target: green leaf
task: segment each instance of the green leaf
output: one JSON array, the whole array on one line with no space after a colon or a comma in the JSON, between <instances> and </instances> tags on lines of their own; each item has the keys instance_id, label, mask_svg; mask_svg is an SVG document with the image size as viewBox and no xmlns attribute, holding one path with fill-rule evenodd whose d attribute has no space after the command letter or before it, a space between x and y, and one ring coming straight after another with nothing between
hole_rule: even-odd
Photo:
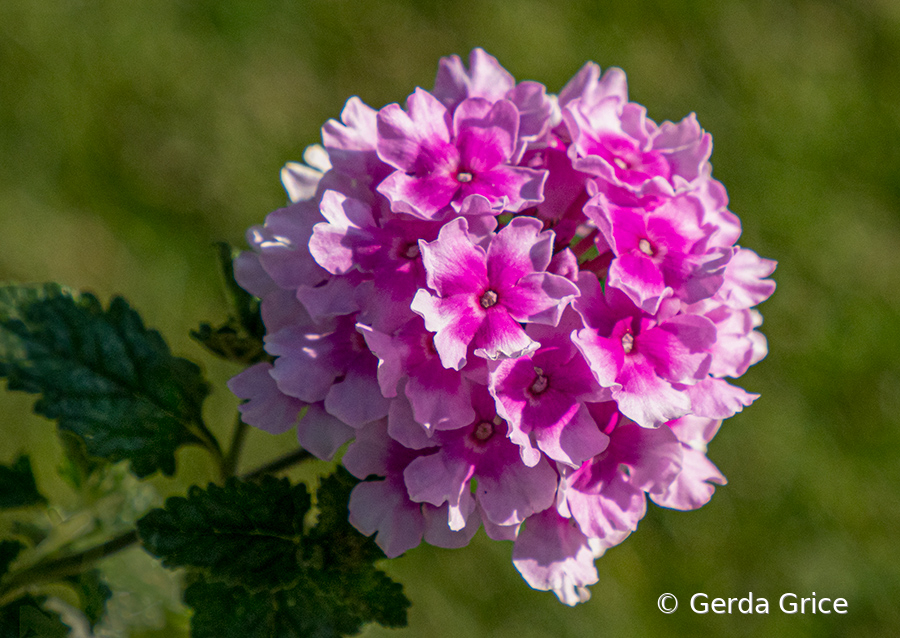
<instances>
[{"instance_id":1,"label":"green leaf","mask_svg":"<svg viewBox=\"0 0 900 638\"><path fill-rule=\"evenodd\" d=\"M262 592L253 594L240 587L232 587L219 582L210 583L200 580L187 587L184 593L184 602L195 610L191 622L191 638L267 638L271 636L279 636L285 638L302 635L285 631L274 633L275 619L280 615L275 595Z\"/></svg>"},{"instance_id":2,"label":"green leaf","mask_svg":"<svg viewBox=\"0 0 900 638\"><path fill-rule=\"evenodd\" d=\"M205 490L193 485L186 497L172 497L167 500L164 509L155 509L138 521L138 532L145 548L154 555L160 557L167 567L193 567L203 569L212 580L219 580L251 589L276 587L288 583L296 577L298 552L303 531L304 518L311 506L310 497L304 485L292 487L288 480L266 476L256 483L232 478L222 487L212 484Z\"/></svg>"},{"instance_id":3,"label":"green leaf","mask_svg":"<svg viewBox=\"0 0 900 638\"><path fill-rule=\"evenodd\" d=\"M12 562L25 547L25 545L19 541L9 540L0 541L0 580L7 573L9 566Z\"/></svg>"},{"instance_id":4,"label":"green leaf","mask_svg":"<svg viewBox=\"0 0 900 638\"><path fill-rule=\"evenodd\" d=\"M362 535L349 522L348 504L351 490L360 482L343 467L338 467L334 473L322 479L316 494L316 502L319 512L316 526L309 532L306 553L306 560L317 562L321 567L334 570L372 562L385 558L383 551L375 544L373 538Z\"/></svg>"},{"instance_id":5,"label":"green leaf","mask_svg":"<svg viewBox=\"0 0 900 638\"><path fill-rule=\"evenodd\" d=\"M216 245L219 264L230 305L239 324L248 335L262 339L265 334L265 326L260 314L260 304L259 300L242 288L235 279L234 261L241 251L235 249L226 242L218 242Z\"/></svg>"},{"instance_id":6,"label":"green leaf","mask_svg":"<svg viewBox=\"0 0 900 638\"><path fill-rule=\"evenodd\" d=\"M29 457L23 454L9 467L0 465L0 509L12 508L39 504L45 502L45 498L38 492Z\"/></svg>"},{"instance_id":7,"label":"green leaf","mask_svg":"<svg viewBox=\"0 0 900 638\"><path fill-rule=\"evenodd\" d=\"M106 311L95 297L87 293L77 296L54 283L41 286L0 286L0 376L7 376L9 389L41 394L34 411L58 421L60 429L73 432L83 438L88 454L112 461L129 460L136 475L144 477L158 470L170 476L175 470L175 450L183 444L196 443L211 445L201 420L201 407L209 390L196 364L173 356L158 332L145 328L138 314L121 298L115 298Z\"/></svg>"},{"instance_id":8,"label":"green leaf","mask_svg":"<svg viewBox=\"0 0 900 638\"><path fill-rule=\"evenodd\" d=\"M197 330L190 333L192 337L212 353L222 358L247 365L272 358L263 350L263 338L265 334L265 327L261 317L259 300L243 289L235 280L233 261L238 253L227 242L220 242L216 244L219 265L223 278L230 309L227 321L216 328L208 323L201 323Z\"/></svg>"},{"instance_id":9,"label":"green leaf","mask_svg":"<svg viewBox=\"0 0 900 638\"><path fill-rule=\"evenodd\" d=\"M101 620L105 612L106 602L112 595L112 591L101 578L99 570L92 570L64 579L75 589L80 601L80 606L92 628Z\"/></svg>"},{"instance_id":10,"label":"green leaf","mask_svg":"<svg viewBox=\"0 0 900 638\"><path fill-rule=\"evenodd\" d=\"M26 595L0 609L0 638L66 638L71 630L61 620L58 614L41 608L44 597L36 598Z\"/></svg>"},{"instance_id":11,"label":"green leaf","mask_svg":"<svg viewBox=\"0 0 900 638\"><path fill-rule=\"evenodd\" d=\"M358 633L364 624L386 617L401 616L403 622L381 623L393 627L405 627L407 601L400 591L402 587L377 569L366 570L355 579L323 578L322 572L308 571L293 589L252 593L240 587L230 587L222 583L211 583L201 580L185 589L184 601L195 610L191 625L191 638L268 638L275 635L281 638L334 638ZM397 605L395 610L385 610L384 605Z\"/></svg>"},{"instance_id":12,"label":"green leaf","mask_svg":"<svg viewBox=\"0 0 900 638\"><path fill-rule=\"evenodd\" d=\"M301 561L293 565L294 578L290 586L249 591L245 588L201 578L186 589L184 602L195 609L191 624L193 638L262 638L270 636L330 638L358 633L365 623L374 622L391 627L406 626L409 603L400 585L375 568L373 562L384 556L372 540L360 534L347 521L347 504L350 491L358 481L342 469L323 480L317 494L318 524L301 539Z\"/></svg>"},{"instance_id":13,"label":"green leaf","mask_svg":"<svg viewBox=\"0 0 900 638\"><path fill-rule=\"evenodd\" d=\"M341 618L352 619L358 628L366 622L376 622L387 627L404 627L407 623L407 611L410 603L403 593L402 586L374 567L373 561L384 558L384 554L371 537L364 536L349 523L348 504L350 493L358 482L346 469L339 467L336 472L322 480L317 491L318 520L314 529L309 532L304 547L305 564L309 566L309 582L314 585L317 604L333 611L334 624Z\"/></svg>"}]
</instances>

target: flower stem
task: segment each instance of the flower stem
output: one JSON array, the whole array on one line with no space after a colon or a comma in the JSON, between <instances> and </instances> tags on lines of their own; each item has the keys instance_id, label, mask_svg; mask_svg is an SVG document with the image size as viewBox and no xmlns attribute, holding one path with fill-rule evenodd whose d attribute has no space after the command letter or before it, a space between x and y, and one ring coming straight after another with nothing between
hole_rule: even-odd
<instances>
[{"instance_id":1,"label":"flower stem","mask_svg":"<svg viewBox=\"0 0 900 638\"><path fill-rule=\"evenodd\" d=\"M239 461L239 459L249 426L243 422L239 414L235 423L230 446L227 455L225 456L221 467L223 480L235 475Z\"/></svg>"},{"instance_id":2,"label":"flower stem","mask_svg":"<svg viewBox=\"0 0 900 638\"><path fill-rule=\"evenodd\" d=\"M206 448L213 456L220 471L220 475L225 475L226 460L218 440L201 419L199 419L192 424L191 431L197 436L202 446Z\"/></svg>"},{"instance_id":3,"label":"flower stem","mask_svg":"<svg viewBox=\"0 0 900 638\"><path fill-rule=\"evenodd\" d=\"M132 546L140 541L136 528L109 540L79 552L53 559L41 561L8 576L0 587L0 607L12 602L21 595L24 589L37 585L58 581L68 576L76 575L93 567L95 563ZM310 452L300 449L269 462L241 476L244 479L251 479L281 471L314 457ZM223 460L223 477L229 461L235 463L244 434L238 433L240 429L246 430L246 425L238 421L229 455L234 461Z\"/></svg>"},{"instance_id":4,"label":"flower stem","mask_svg":"<svg viewBox=\"0 0 900 638\"><path fill-rule=\"evenodd\" d=\"M38 563L12 575L0 589L0 608L17 598L22 588L57 581L69 576L76 575L86 570L99 560L112 555L132 545L138 541L138 535L136 530L132 530L101 544L71 555L56 559Z\"/></svg>"},{"instance_id":5,"label":"flower stem","mask_svg":"<svg viewBox=\"0 0 900 638\"><path fill-rule=\"evenodd\" d=\"M242 478L251 479L267 474L271 474L282 470L307 460L315 458L311 453L304 449L300 449L296 451L274 460L242 476Z\"/></svg>"}]
</instances>

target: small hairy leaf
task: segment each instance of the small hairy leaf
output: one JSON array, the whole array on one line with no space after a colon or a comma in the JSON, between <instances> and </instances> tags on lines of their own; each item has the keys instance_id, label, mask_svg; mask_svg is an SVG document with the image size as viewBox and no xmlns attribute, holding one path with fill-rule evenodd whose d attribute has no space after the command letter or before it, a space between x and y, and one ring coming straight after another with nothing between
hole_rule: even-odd
<instances>
[{"instance_id":1,"label":"small hairy leaf","mask_svg":"<svg viewBox=\"0 0 900 638\"><path fill-rule=\"evenodd\" d=\"M29 457L23 454L10 466L0 466L0 508L12 508L38 504L45 502L45 498L38 492Z\"/></svg>"},{"instance_id":2,"label":"small hairy leaf","mask_svg":"<svg viewBox=\"0 0 900 638\"><path fill-rule=\"evenodd\" d=\"M65 638L69 635L70 629L61 620L57 613L41 608L44 597L35 598L27 594L0 609L0 638Z\"/></svg>"},{"instance_id":3,"label":"small hairy leaf","mask_svg":"<svg viewBox=\"0 0 900 638\"><path fill-rule=\"evenodd\" d=\"M80 600L80 606L92 628L101 620L105 612L106 602L112 595L112 591L101 578L99 570L92 570L66 578L66 582L74 588Z\"/></svg>"},{"instance_id":4,"label":"small hairy leaf","mask_svg":"<svg viewBox=\"0 0 900 638\"><path fill-rule=\"evenodd\" d=\"M269 355L264 351L262 339L244 334L233 319L229 319L226 323L218 327L214 327L208 323L201 323L196 331L191 331L190 336L210 352L221 358L243 364L247 366L257 362L270 359Z\"/></svg>"},{"instance_id":5,"label":"small hairy leaf","mask_svg":"<svg viewBox=\"0 0 900 638\"><path fill-rule=\"evenodd\" d=\"M137 313L121 298L115 298L106 311L90 293L77 296L55 284L0 287L0 376L7 377L9 389L41 394L34 411L57 421L61 430L74 432L84 440L87 454L112 461L129 460L135 474L142 477L159 470L170 476L175 470L175 450L182 444L201 443L201 406L209 390L196 364L173 356L158 332L146 328Z\"/></svg>"},{"instance_id":6,"label":"small hairy leaf","mask_svg":"<svg viewBox=\"0 0 900 638\"><path fill-rule=\"evenodd\" d=\"M297 575L297 563L305 516L311 505L311 499L304 485L291 486L288 480L267 476L256 482L230 478L224 487L210 484L206 490L193 486L186 497L171 497L166 501L165 508L153 510L138 521L138 531L144 546L149 552L160 558L166 567L193 567L202 569L214 581L222 581L251 589L276 587L291 582Z\"/></svg>"},{"instance_id":7,"label":"small hairy leaf","mask_svg":"<svg viewBox=\"0 0 900 638\"><path fill-rule=\"evenodd\" d=\"M197 330L190 333L191 337L217 356L249 366L254 363L271 358L263 349L263 338L265 334L265 327L261 317L259 300L239 286L235 278L233 262L237 253L227 242L218 242L216 246L218 259L230 308L228 320L220 326L215 327L208 323L201 323Z\"/></svg>"},{"instance_id":8,"label":"small hairy leaf","mask_svg":"<svg viewBox=\"0 0 900 638\"><path fill-rule=\"evenodd\" d=\"M241 287L236 281L234 269L234 260L241 251L236 250L226 242L218 242L216 245L219 264L228 298L236 320L245 332L260 339L265 335L265 328L260 313L260 303L256 298Z\"/></svg>"}]
</instances>

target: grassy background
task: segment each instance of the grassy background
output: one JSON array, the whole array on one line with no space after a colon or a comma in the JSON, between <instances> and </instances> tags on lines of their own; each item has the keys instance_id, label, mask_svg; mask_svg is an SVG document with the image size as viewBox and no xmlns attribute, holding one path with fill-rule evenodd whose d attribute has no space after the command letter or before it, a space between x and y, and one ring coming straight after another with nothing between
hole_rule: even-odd
<instances>
[{"instance_id":1,"label":"grassy background","mask_svg":"<svg viewBox=\"0 0 900 638\"><path fill-rule=\"evenodd\" d=\"M587 59L627 70L632 99L645 104L655 120L679 119L692 110L715 139L714 175L728 186L732 208L744 221L742 244L779 261L777 293L762 308L771 354L741 380L745 388L763 394L754 406L726 423L709 453L730 481L704 509L688 514L651 507L637 534L597 562L601 576L589 603L569 610L549 594L530 591L510 564L511 546L478 538L469 549L452 551L421 547L386 565L413 601L409 629L397 632L370 627L365 636L640 636L657 635L788 636L896 635L900 630L900 426L900 67L900 5L892 0L825 1L795 0L600 3L523 0L353 2L349 0L93 0L4 0L0 5L0 280L63 282L101 295L124 294L180 353L202 362L216 387L207 418L226 438L236 403L222 383L237 370L208 358L187 338L188 329L224 314L210 243L222 238L241 245L243 231L285 202L277 171L319 138L319 127L354 93L375 108L403 99L416 86L431 87L438 57L483 46L519 79L535 79L557 92ZM31 397L0 395L0 461L7 462L24 449L32 454L42 487L65 505L73 497L53 475L61 457L50 424L27 414ZM713 597L766 596L773 608L768 616L693 615L686 600L701 590ZM782 615L775 602L782 593L810 594L848 599L848 615ZM180 452L183 479L150 481L160 498L212 475L201 452ZM272 437L253 432L245 461L247 468L294 445L291 435ZM109 561L110 578L125 589L146 566L138 549ZM173 635L186 618L160 604L148 619L131 616L131 625L172 623L156 635ZM656 610L656 598L664 592L678 594L682 607L669 617Z\"/></svg>"}]
</instances>

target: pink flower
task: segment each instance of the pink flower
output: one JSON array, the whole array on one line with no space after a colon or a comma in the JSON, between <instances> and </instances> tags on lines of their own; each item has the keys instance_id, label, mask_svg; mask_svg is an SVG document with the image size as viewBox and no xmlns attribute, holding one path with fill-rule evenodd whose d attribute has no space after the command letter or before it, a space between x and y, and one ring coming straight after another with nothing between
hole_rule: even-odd
<instances>
[{"instance_id":1,"label":"pink flower","mask_svg":"<svg viewBox=\"0 0 900 638\"><path fill-rule=\"evenodd\" d=\"M600 79L597 65L587 65L566 89L563 116L573 140L569 152L577 169L590 173L613 185L638 194L671 193L688 189L695 180L700 180L709 172L708 161L712 146L711 137L700 128L693 113L677 124L666 122L659 126L647 118L645 108L627 100L627 88L623 71L611 68Z\"/></svg>"},{"instance_id":2,"label":"pink flower","mask_svg":"<svg viewBox=\"0 0 900 638\"><path fill-rule=\"evenodd\" d=\"M449 527L453 530L462 529L477 502L488 521L501 526L516 525L532 514L552 506L557 484L557 474L546 459L540 459L531 467L522 464L517 447L507 438L507 424L497 417L491 397L482 389L474 398L476 417L468 427L436 433L429 442L440 446L435 453L420 456L411 462L402 473L412 500L439 506L446 502L449 506ZM477 481L477 488L473 493L471 481Z\"/></svg>"},{"instance_id":3,"label":"pink flower","mask_svg":"<svg viewBox=\"0 0 900 638\"><path fill-rule=\"evenodd\" d=\"M697 509L709 502L715 490L715 485L726 485L726 479L706 456L707 445L715 435L721 425L721 421L700 417L686 416L667 424L682 445L681 470L672 482L667 485L663 491L650 494L651 499L658 505L681 510Z\"/></svg>"},{"instance_id":4,"label":"pink flower","mask_svg":"<svg viewBox=\"0 0 900 638\"><path fill-rule=\"evenodd\" d=\"M407 100L407 112L394 103L378 113L378 153L382 160L397 169L378 186L378 191L388 198L394 211L408 213L423 219L442 219L451 207L458 213L467 197L477 195L486 198L492 207L513 211L518 211L540 201L546 172L511 165L516 148L519 125L519 112L511 102L503 100L492 103L481 98L470 98L459 104L451 118L446 108L426 91L419 89Z\"/></svg>"},{"instance_id":5,"label":"pink flower","mask_svg":"<svg viewBox=\"0 0 900 638\"><path fill-rule=\"evenodd\" d=\"M702 226L704 215L701 200L688 196L661 199L659 205L649 210L642 207L620 206L611 203L604 194L598 193L585 206L585 214L596 223L615 256L609 267L608 284L625 292L634 304L649 314L656 314L663 299L674 295L688 303L707 298L716 292L723 282L723 273L733 253L730 247L710 246L708 242L713 229Z\"/></svg>"},{"instance_id":6,"label":"pink flower","mask_svg":"<svg viewBox=\"0 0 900 638\"><path fill-rule=\"evenodd\" d=\"M609 439L598 427L588 410L586 403L607 400L610 396L597 383L582 356L567 337L546 342L544 347L515 359L504 359L491 366L490 389L496 400L498 413L510 423L510 440L520 446L522 461L529 466L535 465L544 454L552 460L575 467L605 450Z\"/></svg>"},{"instance_id":7,"label":"pink flower","mask_svg":"<svg viewBox=\"0 0 900 638\"><path fill-rule=\"evenodd\" d=\"M378 378L384 397L396 397L398 392L398 385L404 378L403 390L411 405L415 421L427 431L458 428L470 424L475 415L472 405L472 380L466 376L443 366L434 343L434 335L426 330L421 318L416 316L391 336L364 326L359 326L372 352L379 357Z\"/></svg>"},{"instance_id":8,"label":"pink flower","mask_svg":"<svg viewBox=\"0 0 900 638\"><path fill-rule=\"evenodd\" d=\"M552 507L529 518L516 540L513 551L513 563L531 587L545 591L552 590L563 603L571 606L588 600L591 596L587 586L597 582L598 574L593 561L598 554L592 546L591 539L581 532L575 520L562 517Z\"/></svg>"},{"instance_id":9,"label":"pink flower","mask_svg":"<svg viewBox=\"0 0 900 638\"><path fill-rule=\"evenodd\" d=\"M501 66L497 60L482 49L476 48L470 54L468 71L464 67L461 59L456 55L441 59L432 94L451 110L467 98L483 98L493 103L506 98L515 105L520 115L519 142L535 142L541 139L550 127L558 122L561 116L555 103L546 93L545 87L539 83L527 81L517 84L512 75Z\"/></svg>"},{"instance_id":10,"label":"pink flower","mask_svg":"<svg viewBox=\"0 0 900 638\"><path fill-rule=\"evenodd\" d=\"M691 413L691 399L682 386L694 385L707 377L712 357L708 351L715 344L716 332L714 324L704 317L696 315L675 315L665 319L653 317L640 311L617 289L608 287L602 296L595 278L586 272L578 281L583 295L574 305L587 326L573 335L573 341L583 354L600 385L609 389L621 412L642 426L657 427L670 420Z\"/></svg>"},{"instance_id":11,"label":"pink flower","mask_svg":"<svg viewBox=\"0 0 900 638\"><path fill-rule=\"evenodd\" d=\"M640 427L626 419L621 419L610 432L609 446L603 452L573 471L566 471L560 485L559 508L561 514L572 517L585 535L609 542L635 530L646 511L646 493L664 493L682 470L682 447L670 428L664 427L653 430Z\"/></svg>"},{"instance_id":12,"label":"pink flower","mask_svg":"<svg viewBox=\"0 0 900 638\"><path fill-rule=\"evenodd\" d=\"M553 233L541 231L541 223L531 218L520 217L514 219L490 241L487 251L469 238L465 217L446 223L436 241L420 243L430 289L419 289L410 307L425 319L426 329L436 333L434 343L444 366L460 370L465 364L469 344L475 348L475 354L489 359L518 356L537 347L520 326L520 322L535 322L555 325L568 302L580 293L568 279L545 272L552 255Z\"/></svg>"}]
</instances>

